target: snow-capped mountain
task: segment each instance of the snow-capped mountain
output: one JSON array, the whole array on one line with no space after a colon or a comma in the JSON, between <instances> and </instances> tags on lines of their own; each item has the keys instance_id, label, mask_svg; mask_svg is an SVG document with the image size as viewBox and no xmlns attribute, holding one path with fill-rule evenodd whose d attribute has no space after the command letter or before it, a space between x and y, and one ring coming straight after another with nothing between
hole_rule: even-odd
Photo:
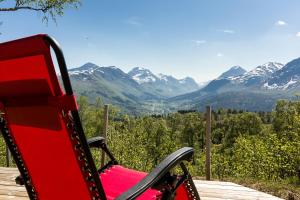
<instances>
[{"instance_id":1,"label":"snow-capped mountain","mask_svg":"<svg viewBox=\"0 0 300 200\"><path fill-rule=\"evenodd\" d=\"M206 105L212 105L214 109L221 108L227 108L244 109L254 111L260 110L271 111L278 100L279 99L294 99L295 97L294 93L300 89L300 57L284 65L280 63L270 62L259 66L241 75L235 76L226 75L226 72L216 79L212 80L207 86L197 91L179 96L170 98L168 103L171 105L178 105L182 107L186 106L191 109L191 105L195 105L195 109L204 109ZM234 69L236 68L232 68L230 70Z\"/></svg>"},{"instance_id":2,"label":"snow-capped mountain","mask_svg":"<svg viewBox=\"0 0 300 200\"><path fill-rule=\"evenodd\" d=\"M129 71L128 74L129 76L138 83L140 84L147 83L156 82L158 79L158 77L153 74L150 70L140 67L136 67Z\"/></svg>"},{"instance_id":3,"label":"snow-capped mountain","mask_svg":"<svg viewBox=\"0 0 300 200\"><path fill-rule=\"evenodd\" d=\"M203 91L209 92L237 90L246 89L251 87L252 88L259 88L263 87L263 85L274 73L283 68L284 65L280 63L274 62L269 62L262 65L260 65L253 69L247 72L242 68L238 66L233 67L231 68L216 79L211 81L207 86L203 88ZM239 74L235 76L231 74Z\"/></svg>"},{"instance_id":4,"label":"snow-capped mountain","mask_svg":"<svg viewBox=\"0 0 300 200\"><path fill-rule=\"evenodd\" d=\"M246 73L243 77L260 76L267 77L271 75L275 72L282 68L284 65L280 63L274 62L268 62L264 64L259 66L252 70Z\"/></svg>"},{"instance_id":5,"label":"snow-capped mountain","mask_svg":"<svg viewBox=\"0 0 300 200\"><path fill-rule=\"evenodd\" d=\"M232 80L234 80L245 85L250 86L261 84L261 83L266 81L267 79L271 77L272 74L281 69L284 65L280 63L274 62L269 62L262 65L258 66L252 70L249 71L240 76L236 77L232 77L231 81Z\"/></svg>"},{"instance_id":6,"label":"snow-capped mountain","mask_svg":"<svg viewBox=\"0 0 300 200\"><path fill-rule=\"evenodd\" d=\"M88 96L92 100L100 96L106 102L117 105L125 110L135 113L141 113L150 106L147 103L168 107L167 109L176 108L183 108L187 104L189 109L194 105L196 109L200 109L206 105L211 105L217 108L225 107L252 110L271 110L278 99L293 98L295 91L300 90L300 57L284 65L276 62L269 62L258 66L247 72L241 66L235 66L223 73L217 78L209 82L202 88L192 78L188 77L181 79L177 79L170 75L156 74L147 69L139 67L133 68L130 72L126 73L114 66L106 67L100 67L92 63L88 63L78 68L74 68L69 70L70 77L76 93L81 95ZM165 101L166 105L161 104Z\"/></svg>"},{"instance_id":7,"label":"snow-capped mountain","mask_svg":"<svg viewBox=\"0 0 300 200\"><path fill-rule=\"evenodd\" d=\"M88 96L90 100L94 101L97 97L101 97L106 102L114 104L124 108L132 110L141 109L142 103L140 102L150 101L154 101L178 95L196 90L199 88L193 79L188 77L183 79L177 79L171 76L162 74L154 75L150 70L140 67L134 68L128 73L123 72L122 70L114 66L102 67L92 63L87 63L80 67L69 69L69 73L75 92L79 95Z\"/></svg>"},{"instance_id":8,"label":"snow-capped mountain","mask_svg":"<svg viewBox=\"0 0 300 200\"><path fill-rule=\"evenodd\" d=\"M195 90L199 89L198 85L197 84L193 78L189 77L188 77L181 79L177 79L170 75L165 75L161 73L160 73L156 75L154 74L148 69L140 67L136 67L129 71L128 74L129 76L138 83L142 85L149 84L169 84L167 85L175 84L185 86L192 89L186 89L189 90Z\"/></svg>"},{"instance_id":9,"label":"snow-capped mountain","mask_svg":"<svg viewBox=\"0 0 300 200\"><path fill-rule=\"evenodd\" d=\"M183 79L177 79L170 75L158 74L156 75L149 70L144 68L139 67L135 67L130 71L128 73L129 76L143 87L148 91L154 94L166 97L169 97L179 95L187 92L187 91L191 92L196 90L200 88L199 87L193 78L187 77Z\"/></svg>"},{"instance_id":10,"label":"snow-capped mountain","mask_svg":"<svg viewBox=\"0 0 300 200\"><path fill-rule=\"evenodd\" d=\"M243 76L241 75L245 74L246 70L239 66L233 66L228 70L223 73L217 78L211 81L205 86L201 89L202 91L209 92L215 92L222 88L228 84L232 82L238 77Z\"/></svg>"},{"instance_id":11,"label":"snow-capped mountain","mask_svg":"<svg viewBox=\"0 0 300 200\"><path fill-rule=\"evenodd\" d=\"M287 64L279 70L272 74L272 76L264 83L263 87L268 89L285 90L292 89L298 87L300 84L300 58L296 58L298 59L293 60Z\"/></svg>"},{"instance_id":12,"label":"snow-capped mountain","mask_svg":"<svg viewBox=\"0 0 300 200\"><path fill-rule=\"evenodd\" d=\"M232 67L228 70L220 75L218 78L219 79L227 78L232 77L236 77L242 75L246 72L246 70L239 66L234 66Z\"/></svg>"},{"instance_id":13,"label":"snow-capped mountain","mask_svg":"<svg viewBox=\"0 0 300 200\"><path fill-rule=\"evenodd\" d=\"M78 68L70 69L69 70L69 75L78 75L82 74L89 75L93 74L95 70L98 70L102 72L100 69L100 67L92 63L87 63L82 66Z\"/></svg>"}]
</instances>

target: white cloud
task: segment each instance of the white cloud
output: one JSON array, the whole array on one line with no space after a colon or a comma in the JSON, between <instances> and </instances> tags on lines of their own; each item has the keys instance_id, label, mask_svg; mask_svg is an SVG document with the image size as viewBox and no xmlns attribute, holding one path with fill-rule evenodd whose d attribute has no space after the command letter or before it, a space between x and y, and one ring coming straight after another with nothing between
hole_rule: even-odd
<instances>
[{"instance_id":1,"label":"white cloud","mask_svg":"<svg viewBox=\"0 0 300 200\"><path fill-rule=\"evenodd\" d=\"M220 29L217 31L229 34L235 34L235 31L230 29Z\"/></svg>"},{"instance_id":2,"label":"white cloud","mask_svg":"<svg viewBox=\"0 0 300 200\"><path fill-rule=\"evenodd\" d=\"M274 24L278 26L284 26L288 24L286 22L282 20L279 20Z\"/></svg>"},{"instance_id":3,"label":"white cloud","mask_svg":"<svg viewBox=\"0 0 300 200\"><path fill-rule=\"evenodd\" d=\"M296 37L300 37L300 32L297 32L296 35Z\"/></svg>"},{"instance_id":4,"label":"white cloud","mask_svg":"<svg viewBox=\"0 0 300 200\"><path fill-rule=\"evenodd\" d=\"M217 53L217 57L223 57L224 55L225 54L219 53Z\"/></svg>"},{"instance_id":5,"label":"white cloud","mask_svg":"<svg viewBox=\"0 0 300 200\"><path fill-rule=\"evenodd\" d=\"M124 23L135 26L141 26L142 24L142 23L139 17L129 17L128 19L124 20Z\"/></svg>"},{"instance_id":6,"label":"white cloud","mask_svg":"<svg viewBox=\"0 0 300 200\"><path fill-rule=\"evenodd\" d=\"M207 41L205 40L193 40L194 43L198 46L202 45L203 44L207 43Z\"/></svg>"}]
</instances>

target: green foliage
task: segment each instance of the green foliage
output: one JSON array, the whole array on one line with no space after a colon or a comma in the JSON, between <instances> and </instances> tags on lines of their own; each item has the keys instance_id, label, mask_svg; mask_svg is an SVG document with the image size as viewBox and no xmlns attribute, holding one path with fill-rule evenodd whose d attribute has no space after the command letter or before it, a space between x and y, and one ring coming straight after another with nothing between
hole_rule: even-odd
<instances>
[{"instance_id":1,"label":"green foliage","mask_svg":"<svg viewBox=\"0 0 300 200\"><path fill-rule=\"evenodd\" d=\"M1 134L0 139L0 166L6 166L6 146L3 138Z\"/></svg>"},{"instance_id":2,"label":"green foliage","mask_svg":"<svg viewBox=\"0 0 300 200\"><path fill-rule=\"evenodd\" d=\"M213 143L212 152L212 171L213 177L223 179L228 177L245 178L254 178L260 180L280 180L292 177L297 177L299 169L300 157L299 159L300 145L299 131L300 123L300 103L296 102L291 102L279 101L276 108L272 114L263 112L255 113L232 110L220 110L212 113L212 139ZM119 115L115 109L111 109L108 134L108 145L120 163L128 167L145 171L149 171L159 163L165 156L178 149L184 146L190 146L195 148L196 152L193 160L188 167L193 175L204 176L205 152L204 146L205 124L205 117L203 113L195 112L189 112L173 113L163 116L159 115L134 117L126 115ZM90 105L85 97L80 97L78 102L80 109L80 114L86 133L89 137L97 135L102 132L103 104Z\"/></svg>"},{"instance_id":3,"label":"green foliage","mask_svg":"<svg viewBox=\"0 0 300 200\"><path fill-rule=\"evenodd\" d=\"M263 126L261 119L256 113L244 112L243 113L233 112L230 110L228 110L227 114L220 117L220 116L216 117L218 118L216 123L213 127L213 131L212 138L213 142L217 144L223 144L224 148L228 148L232 147L238 137L244 135L256 135L261 134L261 133ZM234 114L231 113L236 113Z\"/></svg>"},{"instance_id":4,"label":"green foliage","mask_svg":"<svg viewBox=\"0 0 300 200\"><path fill-rule=\"evenodd\" d=\"M300 158L299 154L300 150L300 102L295 102L279 101L273 113L265 113L261 112L255 113L231 110L220 110L212 113L212 174L214 178L223 179L233 178L236 179L251 179L267 181L273 181L294 180L292 184L299 184L300 168ZM145 171L149 171L154 168L157 164L169 154L184 146L192 146L195 150L195 155L193 161L187 164L192 176L203 176L205 171L205 151L204 147L205 125L205 117L204 113L196 112L187 112L173 113L165 115L141 116L137 117L120 114L120 112L115 106L109 106L109 124L107 136L108 146L122 165L135 169ZM94 104L90 104L86 97L81 96L78 100L79 112L87 138L103 134L103 111L104 106L102 100L98 98ZM5 152L3 140L0 140L0 166L5 164ZM92 151L98 165L99 164L100 152Z\"/></svg>"},{"instance_id":5,"label":"green foliage","mask_svg":"<svg viewBox=\"0 0 300 200\"><path fill-rule=\"evenodd\" d=\"M274 115L273 126L275 133L281 138L286 138L290 140L292 140L298 137L299 137L300 131L300 102L296 101L298 102L285 101L282 100L278 102L276 106L275 111L273 114Z\"/></svg>"},{"instance_id":6,"label":"green foliage","mask_svg":"<svg viewBox=\"0 0 300 200\"><path fill-rule=\"evenodd\" d=\"M1 8L0 6L0 11L8 11L27 10L31 10L41 12L44 14L43 20L47 20L50 16L54 21L56 16L61 16L64 14L64 10L68 7L70 7L77 8L80 4L80 0L14 0L15 3L13 7L5 8ZM5 1L6 0L1 0L0 3Z\"/></svg>"}]
</instances>

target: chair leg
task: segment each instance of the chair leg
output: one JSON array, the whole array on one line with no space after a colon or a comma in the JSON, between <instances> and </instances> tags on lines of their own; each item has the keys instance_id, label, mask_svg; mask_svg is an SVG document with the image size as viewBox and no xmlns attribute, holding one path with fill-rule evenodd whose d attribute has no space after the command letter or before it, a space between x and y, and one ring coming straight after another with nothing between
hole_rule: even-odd
<instances>
[{"instance_id":1,"label":"chair leg","mask_svg":"<svg viewBox=\"0 0 300 200\"><path fill-rule=\"evenodd\" d=\"M24 181L23 177L20 175L16 177L15 180L16 184L20 185L24 185L25 184Z\"/></svg>"},{"instance_id":2,"label":"chair leg","mask_svg":"<svg viewBox=\"0 0 300 200\"><path fill-rule=\"evenodd\" d=\"M180 163L180 166L184 173L187 177L185 184L185 188L189 191L187 191L192 198L194 200L200 200L200 197L196 187L192 179L192 177L189 173L185 165L183 164L185 163Z\"/></svg>"}]
</instances>

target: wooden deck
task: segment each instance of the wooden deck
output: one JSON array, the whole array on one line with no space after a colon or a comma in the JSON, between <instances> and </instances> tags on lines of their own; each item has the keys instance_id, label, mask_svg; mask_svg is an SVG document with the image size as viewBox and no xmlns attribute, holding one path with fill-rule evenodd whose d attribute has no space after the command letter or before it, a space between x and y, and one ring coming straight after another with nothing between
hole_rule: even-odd
<instances>
[{"instance_id":1,"label":"wooden deck","mask_svg":"<svg viewBox=\"0 0 300 200\"><path fill-rule=\"evenodd\" d=\"M229 182L208 181L196 180L194 181L196 186L202 200L225 200L223 199L230 200L279 200L280 198L275 197L265 193L261 192L245 187ZM0 200L11 200L9 199L18 200L29 200L25 189L23 186L17 186L14 181L15 178L18 174L18 170L14 168L0 168Z\"/></svg>"}]
</instances>

